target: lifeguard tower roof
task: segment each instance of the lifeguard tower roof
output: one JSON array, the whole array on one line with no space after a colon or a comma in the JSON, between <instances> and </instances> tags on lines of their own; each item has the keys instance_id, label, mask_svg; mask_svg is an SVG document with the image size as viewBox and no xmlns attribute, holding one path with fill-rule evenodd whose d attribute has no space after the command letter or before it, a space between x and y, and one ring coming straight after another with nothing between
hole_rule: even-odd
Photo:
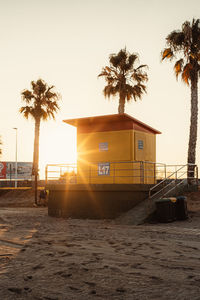
<instances>
[{"instance_id":1,"label":"lifeguard tower roof","mask_svg":"<svg viewBox=\"0 0 200 300\"><path fill-rule=\"evenodd\" d=\"M64 120L62 121L70 125L77 127L78 133L87 133L91 132L108 131L129 130L130 129L156 134L161 134L161 132L140 121L125 113L123 114L117 114L98 116L80 118Z\"/></svg>"}]
</instances>

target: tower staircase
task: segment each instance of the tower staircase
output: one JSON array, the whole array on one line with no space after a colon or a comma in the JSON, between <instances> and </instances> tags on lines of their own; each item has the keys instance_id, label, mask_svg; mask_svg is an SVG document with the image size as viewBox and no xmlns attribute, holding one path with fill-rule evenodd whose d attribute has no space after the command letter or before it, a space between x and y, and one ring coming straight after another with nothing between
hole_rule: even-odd
<instances>
[{"instance_id":1,"label":"tower staircase","mask_svg":"<svg viewBox=\"0 0 200 300\"><path fill-rule=\"evenodd\" d=\"M121 224L132 225L138 225L144 223L156 209L155 203L157 199L168 197L175 197L187 191L193 191L198 190L198 169L197 165L190 164L178 165L172 167L175 167L175 171L172 172L167 176L152 187L150 189L148 198L144 200L137 205L132 209L115 220L118 224L119 221Z\"/></svg>"}]
</instances>

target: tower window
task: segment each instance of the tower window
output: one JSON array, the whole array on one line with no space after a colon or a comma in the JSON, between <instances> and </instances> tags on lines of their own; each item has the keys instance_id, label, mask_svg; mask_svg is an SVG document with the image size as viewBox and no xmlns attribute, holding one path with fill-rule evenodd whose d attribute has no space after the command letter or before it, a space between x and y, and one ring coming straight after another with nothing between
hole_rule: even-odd
<instances>
[{"instance_id":1,"label":"tower window","mask_svg":"<svg viewBox=\"0 0 200 300\"><path fill-rule=\"evenodd\" d=\"M138 140L138 149L142 150L144 147L144 145L143 140Z\"/></svg>"}]
</instances>

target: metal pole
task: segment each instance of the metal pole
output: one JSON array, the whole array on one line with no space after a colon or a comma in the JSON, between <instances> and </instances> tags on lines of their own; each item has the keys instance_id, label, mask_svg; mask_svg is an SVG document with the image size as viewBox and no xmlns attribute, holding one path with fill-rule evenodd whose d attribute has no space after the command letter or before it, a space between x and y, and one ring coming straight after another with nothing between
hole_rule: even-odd
<instances>
[{"instance_id":1,"label":"metal pole","mask_svg":"<svg viewBox=\"0 0 200 300\"><path fill-rule=\"evenodd\" d=\"M37 183L38 177L38 172L36 169L35 174L35 205L37 205L37 196L38 182Z\"/></svg>"},{"instance_id":2,"label":"metal pole","mask_svg":"<svg viewBox=\"0 0 200 300\"><path fill-rule=\"evenodd\" d=\"M177 166L176 168L176 172L175 175L176 173L175 180L175 193L177 197L177 176L178 178L177 173Z\"/></svg>"},{"instance_id":3,"label":"metal pole","mask_svg":"<svg viewBox=\"0 0 200 300\"><path fill-rule=\"evenodd\" d=\"M12 168L11 170L11 164L9 165L10 177L10 187L12 187L12 184L11 179L12 177L11 172Z\"/></svg>"},{"instance_id":4,"label":"metal pole","mask_svg":"<svg viewBox=\"0 0 200 300\"><path fill-rule=\"evenodd\" d=\"M46 165L45 170L45 186L47 185L48 177L47 179L48 174L47 176L48 172L47 170L48 166L49 165ZM61 176L60 175L60 177L61 177Z\"/></svg>"},{"instance_id":5,"label":"metal pole","mask_svg":"<svg viewBox=\"0 0 200 300\"><path fill-rule=\"evenodd\" d=\"M140 163L140 168L142 175L141 173L140 179L140 183L144 184L144 163L142 160ZM142 178L142 183L141 180L141 176Z\"/></svg>"},{"instance_id":6,"label":"metal pole","mask_svg":"<svg viewBox=\"0 0 200 300\"><path fill-rule=\"evenodd\" d=\"M113 169L114 167L113 172L113 183L115 183L115 161L113 164Z\"/></svg>"},{"instance_id":7,"label":"metal pole","mask_svg":"<svg viewBox=\"0 0 200 300\"><path fill-rule=\"evenodd\" d=\"M156 163L153 164L154 168L154 184L156 184Z\"/></svg>"},{"instance_id":8,"label":"metal pole","mask_svg":"<svg viewBox=\"0 0 200 300\"><path fill-rule=\"evenodd\" d=\"M196 164L196 176L197 186L198 188L198 166Z\"/></svg>"},{"instance_id":9,"label":"metal pole","mask_svg":"<svg viewBox=\"0 0 200 300\"><path fill-rule=\"evenodd\" d=\"M15 161L15 188L17 188L17 132L18 128L14 128L12 129L16 130L16 146Z\"/></svg>"},{"instance_id":10,"label":"metal pole","mask_svg":"<svg viewBox=\"0 0 200 300\"><path fill-rule=\"evenodd\" d=\"M91 184L91 163L89 166L89 184Z\"/></svg>"}]
</instances>

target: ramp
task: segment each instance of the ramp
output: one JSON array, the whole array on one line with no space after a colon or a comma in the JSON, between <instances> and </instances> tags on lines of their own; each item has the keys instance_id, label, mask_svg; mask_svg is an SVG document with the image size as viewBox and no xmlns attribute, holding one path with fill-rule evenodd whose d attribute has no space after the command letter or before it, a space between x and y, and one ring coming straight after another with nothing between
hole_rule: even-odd
<instances>
[{"instance_id":1,"label":"ramp","mask_svg":"<svg viewBox=\"0 0 200 300\"><path fill-rule=\"evenodd\" d=\"M147 209L147 199L145 199L137 205L132 209L127 212L123 214L119 217L115 219L115 223L117 224L130 225L140 225L144 223L147 218L150 214Z\"/></svg>"}]
</instances>

